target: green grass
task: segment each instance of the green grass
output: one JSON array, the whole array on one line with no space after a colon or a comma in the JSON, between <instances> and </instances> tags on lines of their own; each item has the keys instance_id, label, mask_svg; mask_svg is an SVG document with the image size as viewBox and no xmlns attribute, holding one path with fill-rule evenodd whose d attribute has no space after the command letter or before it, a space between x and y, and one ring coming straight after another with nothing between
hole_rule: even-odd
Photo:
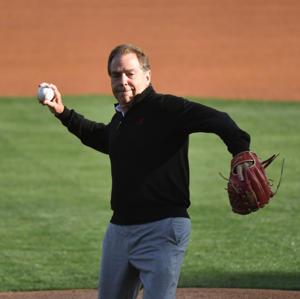
<instances>
[{"instance_id":1,"label":"green grass","mask_svg":"<svg viewBox=\"0 0 300 299\"><path fill-rule=\"evenodd\" d=\"M50 289L96 288L100 261L102 239L111 215L109 200L111 183L108 157L84 146L61 125L58 120L32 98L1 98L0 106L0 291L16 291ZM300 242L299 191L300 163L298 157L300 146L300 103L211 100L199 101L229 113L236 122L252 135L252 148L263 160L274 153L279 153L286 159L283 183L278 193L264 209L247 216L236 215L231 212L225 188L226 182L219 177L218 172L228 175L231 157L222 141L216 136L209 134L192 134L190 143L191 195L192 205L189 210L192 221L192 236L183 264L179 287L224 287L290 289L300 289ZM113 97L83 96L79 97L65 97L65 104L92 119L107 122L113 113ZM267 170L268 176L278 181L281 164L279 158Z\"/></svg>"}]
</instances>

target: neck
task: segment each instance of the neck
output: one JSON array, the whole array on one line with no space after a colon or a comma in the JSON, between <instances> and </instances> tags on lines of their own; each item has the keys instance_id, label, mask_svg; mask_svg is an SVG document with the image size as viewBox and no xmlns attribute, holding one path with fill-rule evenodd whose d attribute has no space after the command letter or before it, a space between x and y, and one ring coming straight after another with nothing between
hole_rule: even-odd
<instances>
[{"instance_id":1,"label":"neck","mask_svg":"<svg viewBox=\"0 0 300 299\"><path fill-rule=\"evenodd\" d=\"M125 114L130 110L131 102L129 102L129 103L121 105L120 106L121 109L124 114Z\"/></svg>"}]
</instances>

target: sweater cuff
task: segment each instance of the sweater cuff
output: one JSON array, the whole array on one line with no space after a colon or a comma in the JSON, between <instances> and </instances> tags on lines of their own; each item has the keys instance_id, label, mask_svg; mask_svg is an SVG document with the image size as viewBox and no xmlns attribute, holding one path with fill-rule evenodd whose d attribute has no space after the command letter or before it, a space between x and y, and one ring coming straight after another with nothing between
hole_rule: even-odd
<instances>
[{"instance_id":1,"label":"sweater cuff","mask_svg":"<svg viewBox=\"0 0 300 299\"><path fill-rule=\"evenodd\" d=\"M63 112L59 114L55 114L55 117L62 121L67 120L65 119L69 118L70 114L71 114L71 110L69 110L65 105L64 108Z\"/></svg>"}]
</instances>

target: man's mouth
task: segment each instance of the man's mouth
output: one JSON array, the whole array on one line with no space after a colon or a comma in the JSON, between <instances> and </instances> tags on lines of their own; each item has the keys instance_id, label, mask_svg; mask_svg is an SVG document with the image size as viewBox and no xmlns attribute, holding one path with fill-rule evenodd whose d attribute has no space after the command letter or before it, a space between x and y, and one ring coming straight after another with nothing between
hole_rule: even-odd
<instances>
[{"instance_id":1,"label":"man's mouth","mask_svg":"<svg viewBox=\"0 0 300 299\"><path fill-rule=\"evenodd\" d=\"M118 92L121 93L134 92L135 88L131 87L133 88L127 89L119 89Z\"/></svg>"}]
</instances>

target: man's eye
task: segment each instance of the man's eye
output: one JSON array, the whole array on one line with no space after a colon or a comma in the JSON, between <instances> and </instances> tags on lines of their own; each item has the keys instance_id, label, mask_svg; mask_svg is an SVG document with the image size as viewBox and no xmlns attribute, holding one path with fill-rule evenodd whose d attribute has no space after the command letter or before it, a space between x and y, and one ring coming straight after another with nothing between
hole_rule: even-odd
<instances>
[{"instance_id":1,"label":"man's eye","mask_svg":"<svg viewBox=\"0 0 300 299\"><path fill-rule=\"evenodd\" d=\"M131 78L136 74L133 73L127 73L127 76Z\"/></svg>"}]
</instances>

